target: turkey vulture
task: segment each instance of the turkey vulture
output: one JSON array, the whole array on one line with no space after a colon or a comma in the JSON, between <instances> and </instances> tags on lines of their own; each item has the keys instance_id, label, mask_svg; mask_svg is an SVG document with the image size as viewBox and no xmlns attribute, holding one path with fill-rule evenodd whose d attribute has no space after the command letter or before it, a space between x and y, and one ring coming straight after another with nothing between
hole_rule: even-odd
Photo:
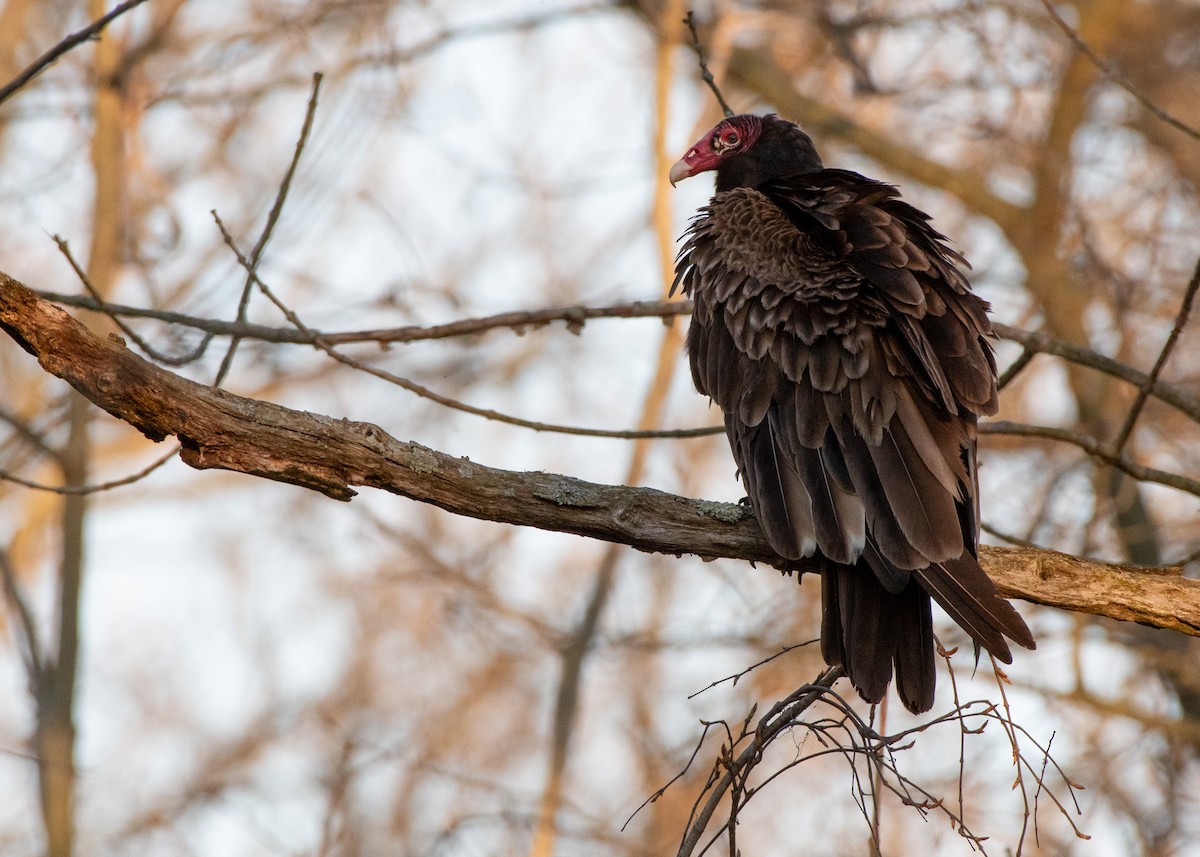
<instances>
[{"instance_id":1,"label":"turkey vulture","mask_svg":"<svg viewBox=\"0 0 1200 857\"><path fill-rule=\"evenodd\" d=\"M814 556L823 576L822 654L830 665L841 665L864 701L880 702L894 671L900 700L915 714L933 707L935 685L935 655L930 596L976 641L1003 662L1012 663L1007 638L1028 649L1036 646L1029 629L978 564L977 418L997 411L996 369L986 302L973 294L960 267L970 267L920 211L901 200L895 187L846 170L824 168L811 140L799 126L775 116L740 115L725 119L702 137L670 171L671 183L715 169L715 194L690 225L677 261L675 284L695 301L686 344L695 387L722 409L728 440L753 509L773 549L788 560Z\"/></svg>"}]
</instances>

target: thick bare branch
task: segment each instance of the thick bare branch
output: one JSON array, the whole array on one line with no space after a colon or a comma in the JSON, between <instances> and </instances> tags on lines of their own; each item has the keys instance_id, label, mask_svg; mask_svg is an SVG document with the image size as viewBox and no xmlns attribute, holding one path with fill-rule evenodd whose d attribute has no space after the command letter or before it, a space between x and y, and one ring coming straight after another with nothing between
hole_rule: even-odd
<instances>
[{"instance_id":1,"label":"thick bare branch","mask_svg":"<svg viewBox=\"0 0 1200 857\"><path fill-rule=\"evenodd\" d=\"M129 350L118 337L101 338L16 281L0 273L0 326L49 372L64 379L100 407L157 441L174 434L183 445L182 460L197 469L222 468L311 488L339 500L350 500L358 485L378 488L465 516L592 537L652 552L731 558L783 567L784 563L772 553L752 516L739 506L684 498L655 490L593 484L557 474L514 472L491 468L391 437L375 425L316 415L241 397L185 379L150 364ZM1051 551L1022 548L983 548L982 562L1006 595L1041 604L1200 635L1200 582L1181 577L1180 568L1140 569L1082 560Z\"/></svg>"}]
</instances>

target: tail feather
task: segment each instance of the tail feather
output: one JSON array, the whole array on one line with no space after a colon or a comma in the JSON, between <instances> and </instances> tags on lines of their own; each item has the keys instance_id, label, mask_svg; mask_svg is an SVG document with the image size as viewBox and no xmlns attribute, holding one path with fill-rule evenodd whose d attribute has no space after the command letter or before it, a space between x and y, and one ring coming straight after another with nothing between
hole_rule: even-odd
<instances>
[{"instance_id":1,"label":"tail feather","mask_svg":"<svg viewBox=\"0 0 1200 857\"><path fill-rule=\"evenodd\" d=\"M854 567L826 562L822 570L823 615L822 632L822 655L830 665L841 665L860 696L867 702L878 703L883 697L895 671L897 690L903 704L915 714L932 708L935 687L934 646L929 596L914 582L898 593L888 592L863 561Z\"/></svg>"},{"instance_id":2,"label":"tail feather","mask_svg":"<svg viewBox=\"0 0 1200 857\"><path fill-rule=\"evenodd\" d=\"M902 636L897 642L895 657L896 688L901 701L910 712L919 713L929 710L934 703L936 682L935 661L935 648L930 597L918 585L911 585L895 599L909 602L896 614L905 616L904 620L907 624Z\"/></svg>"},{"instance_id":3,"label":"tail feather","mask_svg":"<svg viewBox=\"0 0 1200 857\"><path fill-rule=\"evenodd\" d=\"M846 657L847 674L855 676L860 694L877 700L882 698L892 677L892 654L896 648L897 625L895 611L888 609L886 591L874 580L860 581L861 573L849 566L833 576L839 591L839 605L841 609L842 644Z\"/></svg>"}]
</instances>

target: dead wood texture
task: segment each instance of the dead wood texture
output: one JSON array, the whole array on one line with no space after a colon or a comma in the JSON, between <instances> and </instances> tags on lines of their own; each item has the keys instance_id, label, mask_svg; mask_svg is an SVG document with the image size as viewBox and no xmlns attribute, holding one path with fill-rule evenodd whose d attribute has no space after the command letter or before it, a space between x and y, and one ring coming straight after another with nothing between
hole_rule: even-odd
<instances>
[{"instance_id":1,"label":"dead wood texture","mask_svg":"<svg viewBox=\"0 0 1200 857\"><path fill-rule=\"evenodd\" d=\"M198 469L219 468L303 486L344 502L355 495L354 485L373 487L473 518L577 534L659 553L748 560L782 568L787 564L771 551L755 519L738 505L689 499L650 489L594 484L562 475L499 470L394 438L373 424L332 418L242 397L174 375L132 353L118 336L98 337L61 309L0 272L0 326L50 373L65 380L91 401L155 441L177 436L185 463ZM1046 549L982 547L982 564L1007 596L1054 607L1200 635L1200 581L1183 578L1179 567L1144 569L1093 562Z\"/></svg>"}]
</instances>

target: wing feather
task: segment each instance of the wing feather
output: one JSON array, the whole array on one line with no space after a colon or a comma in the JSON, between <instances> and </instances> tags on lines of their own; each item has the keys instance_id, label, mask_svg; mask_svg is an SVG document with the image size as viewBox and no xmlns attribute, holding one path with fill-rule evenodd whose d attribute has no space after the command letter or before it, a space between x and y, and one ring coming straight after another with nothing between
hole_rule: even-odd
<instances>
[{"instance_id":1,"label":"wing feather","mask_svg":"<svg viewBox=\"0 0 1200 857\"><path fill-rule=\"evenodd\" d=\"M877 521L886 515L894 518L908 555L915 553L920 558L913 567L960 556L964 550L955 497L940 484L916 451L899 420L894 420L884 431L881 445L867 447L887 501L875 511ZM893 559L900 555L895 546L881 540L881 548Z\"/></svg>"}]
</instances>

